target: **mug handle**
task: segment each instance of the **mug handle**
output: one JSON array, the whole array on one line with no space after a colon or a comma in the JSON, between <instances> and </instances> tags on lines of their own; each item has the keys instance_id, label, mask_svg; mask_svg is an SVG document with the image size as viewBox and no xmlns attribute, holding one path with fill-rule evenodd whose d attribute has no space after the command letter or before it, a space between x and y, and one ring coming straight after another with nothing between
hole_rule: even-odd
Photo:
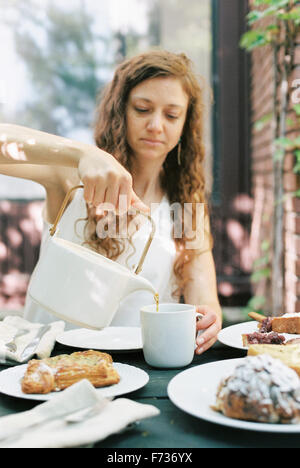
<instances>
[{"instance_id":1,"label":"mug handle","mask_svg":"<svg viewBox=\"0 0 300 468\"><path fill-rule=\"evenodd\" d=\"M135 270L135 274L139 274L141 272L144 261L149 249L155 234L156 228L155 224L151 216L139 210L135 210L140 214L146 217L150 221L152 226L152 230L150 234L137 267ZM50 235L53 237L56 232L58 224L64 212L73 191L85 187L82 185L78 185L71 188L66 195L55 220L53 225L50 229Z\"/></svg>"},{"instance_id":2,"label":"mug handle","mask_svg":"<svg viewBox=\"0 0 300 468\"><path fill-rule=\"evenodd\" d=\"M196 321L202 320L201 319L205 316L202 314L197 312L195 313L196 317Z\"/></svg>"},{"instance_id":3,"label":"mug handle","mask_svg":"<svg viewBox=\"0 0 300 468\"><path fill-rule=\"evenodd\" d=\"M195 313L196 317L196 322L200 321L204 316L203 314L197 312ZM198 336L202 334L205 330L196 330L196 340Z\"/></svg>"}]
</instances>

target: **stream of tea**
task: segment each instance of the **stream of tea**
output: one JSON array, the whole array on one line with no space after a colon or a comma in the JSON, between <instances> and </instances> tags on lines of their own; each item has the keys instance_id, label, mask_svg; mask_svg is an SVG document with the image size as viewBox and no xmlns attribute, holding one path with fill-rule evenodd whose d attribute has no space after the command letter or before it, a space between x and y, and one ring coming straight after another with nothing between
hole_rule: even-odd
<instances>
[{"instance_id":1,"label":"stream of tea","mask_svg":"<svg viewBox=\"0 0 300 468\"><path fill-rule=\"evenodd\" d=\"M156 305L156 312L160 311L159 310L159 294L157 293L155 293L154 297Z\"/></svg>"}]
</instances>

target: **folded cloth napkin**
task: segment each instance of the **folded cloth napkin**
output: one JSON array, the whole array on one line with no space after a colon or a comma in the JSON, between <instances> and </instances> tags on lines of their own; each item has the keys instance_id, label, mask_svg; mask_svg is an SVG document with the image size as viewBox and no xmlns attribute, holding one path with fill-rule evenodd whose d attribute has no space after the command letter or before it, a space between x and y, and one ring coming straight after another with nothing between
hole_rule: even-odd
<instances>
[{"instance_id":1,"label":"folded cloth napkin","mask_svg":"<svg viewBox=\"0 0 300 468\"><path fill-rule=\"evenodd\" d=\"M22 354L27 345L32 342L43 325L38 323L32 323L19 316L7 316L0 323L0 364L6 364L6 365L26 362L35 355L41 359L47 357L49 357L54 347L57 336L63 333L65 325L65 322L61 321L51 323L48 330L41 338L36 349L32 349L32 354L23 359ZM6 344L12 341L15 337L16 350L14 350L7 348ZM17 333L20 335L16 337Z\"/></svg>"},{"instance_id":2,"label":"folded cloth napkin","mask_svg":"<svg viewBox=\"0 0 300 468\"><path fill-rule=\"evenodd\" d=\"M23 317L24 311L23 307L22 309L15 310L7 309L0 308L0 320L4 320L5 317L10 316L18 316Z\"/></svg>"},{"instance_id":3,"label":"folded cloth napkin","mask_svg":"<svg viewBox=\"0 0 300 468\"><path fill-rule=\"evenodd\" d=\"M140 403L124 398L119 398L112 401L102 397L86 378L61 392L53 395L52 399L28 411L0 418L0 448L65 448L78 447L93 444L104 439L113 434L121 432L129 425L147 418L159 415L160 411L154 406Z\"/></svg>"}]
</instances>

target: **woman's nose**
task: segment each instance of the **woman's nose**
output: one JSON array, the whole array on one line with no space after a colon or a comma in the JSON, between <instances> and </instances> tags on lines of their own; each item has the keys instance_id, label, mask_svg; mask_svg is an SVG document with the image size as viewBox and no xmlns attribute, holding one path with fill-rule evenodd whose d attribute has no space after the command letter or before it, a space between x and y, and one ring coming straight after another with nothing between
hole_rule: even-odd
<instances>
[{"instance_id":1,"label":"woman's nose","mask_svg":"<svg viewBox=\"0 0 300 468\"><path fill-rule=\"evenodd\" d=\"M162 132L163 128L163 122L162 117L158 114L154 114L156 115L152 115L149 120L147 126L150 131L159 133Z\"/></svg>"}]
</instances>

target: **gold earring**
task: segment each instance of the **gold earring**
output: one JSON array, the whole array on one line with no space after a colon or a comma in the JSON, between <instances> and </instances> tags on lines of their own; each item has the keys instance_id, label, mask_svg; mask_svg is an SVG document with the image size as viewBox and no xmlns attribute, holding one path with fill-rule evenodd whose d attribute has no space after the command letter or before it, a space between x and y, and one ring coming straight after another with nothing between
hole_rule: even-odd
<instances>
[{"instance_id":1,"label":"gold earring","mask_svg":"<svg viewBox=\"0 0 300 468\"><path fill-rule=\"evenodd\" d=\"M177 154L177 158L178 166L182 165L181 164L181 138L178 143Z\"/></svg>"}]
</instances>

